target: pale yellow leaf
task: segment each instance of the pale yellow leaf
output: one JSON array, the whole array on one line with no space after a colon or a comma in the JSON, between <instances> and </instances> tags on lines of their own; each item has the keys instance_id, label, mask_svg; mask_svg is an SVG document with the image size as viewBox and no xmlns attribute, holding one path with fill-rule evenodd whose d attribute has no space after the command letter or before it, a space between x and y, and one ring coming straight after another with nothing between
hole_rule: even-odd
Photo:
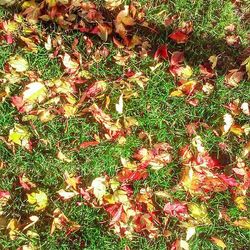
<instances>
[{"instance_id":1,"label":"pale yellow leaf","mask_svg":"<svg viewBox=\"0 0 250 250\"><path fill-rule=\"evenodd\" d=\"M18 55L11 57L8 62L12 68L13 68L17 71L15 72L22 72L27 71L29 67L28 62L27 60L22 57Z\"/></svg>"},{"instance_id":2,"label":"pale yellow leaf","mask_svg":"<svg viewBox=\"0 0 250 250\"><path fill-rule=\"evenodd\" d=\"M93 189L93 193L98 200L101 200L106 193L106 181L105 177L99 177L95 179L92 182L91 186Z\"/></svg>"},{"instance_id":3,"label":"pale yellow leaf","mask_svg":"<svg viewBox=\"0 0 250 250\"><path fill-rule=\"evenodd\" d=\"M44 84L40 82L32 82L27 85L25 90L23 93L23 98L24 102L33 103L37 102L39 103L43 101L46 97L47 93L47 90Z\"/></svg>"}]
</instances>

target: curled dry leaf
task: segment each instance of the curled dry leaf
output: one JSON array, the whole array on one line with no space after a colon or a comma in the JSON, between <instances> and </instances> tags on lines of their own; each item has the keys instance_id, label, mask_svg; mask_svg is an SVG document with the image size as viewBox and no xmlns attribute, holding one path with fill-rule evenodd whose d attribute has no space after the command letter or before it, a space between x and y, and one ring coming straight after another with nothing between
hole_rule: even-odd
<instances>
[{"instance_id":1,"label":"curled dry leaf","mask_svg":"<svg viewBox=\"0 0 250 250\"><path fill-rule=\"evenodd\" d=\"M225 78L225 84L231 87L237 87L240 82L242 81L244 74L244 72L240 71L237 69L232 69L234 70L230 70L227 74Z\"/></svg>"}]
</instances>

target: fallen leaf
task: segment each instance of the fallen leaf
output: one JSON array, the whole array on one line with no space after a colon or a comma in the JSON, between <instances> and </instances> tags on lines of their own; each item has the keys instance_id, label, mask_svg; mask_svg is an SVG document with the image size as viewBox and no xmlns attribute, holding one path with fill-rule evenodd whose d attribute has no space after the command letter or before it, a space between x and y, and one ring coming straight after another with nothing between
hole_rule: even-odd
<instances>
[{"instance_id":1,"label":"fallen leaf","mask_svg":"<svg viewBox=\"0 0 250 250\"><path fill-rule=\"evenodd\" d=\"M23 72L27 71L29 67L28 62L28 61L19 55L18 55L11 57L8 62L10 66L16 70L16 72Z\"/></svg>"},{"instance_id":2,"label":"fallen leaf","mask_svg":"<svg viewBox=\"0 0 250 250\"><path fill-rule=\"evenodd\" d=\"M115 105L116 109L116 111L120 114L124 113L123 112L123 94L121 94L119 98L119 102Z\"/></svg>"},{"instance_id":3,"label":"fallen leaf","mask_svg":"<svg viewBox=\"0 0 250 250\"><path fill-rule=\"evenodd\" d=\"M220 239L216 237L211 237L211 241L218 246L223 249L227 248L226 247L225 243Z\"/></svg>"},{"instance_id":4,"label":"fallen leaf","mask_svg":"<svg viewBox=\"0 0 250 250\"><path fill-rule=\"evenodd\" d=\"M31 133L29 132L27 127L19 124L15 124L13 130L12 128L9 132L9 136L8 141L19 145L29 150L33 149L32 148L30 142Z\"/></svg>"},{"instance_id":5,"label":"fallen leaf","mask_svg":"<svg viewBox=\"0 0 250 250\"><path fill-rule=\"evenodd\" d=\"M41 211L45 209L47 207L48 203L48 198L46 194L43 191L39 190L35 191L37 192L33 192L29 194L27 194L27 198L29 203L33 205L35 205L35 211Z\"/></svg>"},{"instance_id":6,"label":"fallen leaf","mask_svg":"<svg viewBox=\"0 0 250 250\"><path fill-rule=\"evenodd\" d=\"M93 193L98 200L101 201L101 200L106 193L106 179L103 177L99 177L95 179L92 182L91 186L93 189Z\"/></svg>"}]
</instances>

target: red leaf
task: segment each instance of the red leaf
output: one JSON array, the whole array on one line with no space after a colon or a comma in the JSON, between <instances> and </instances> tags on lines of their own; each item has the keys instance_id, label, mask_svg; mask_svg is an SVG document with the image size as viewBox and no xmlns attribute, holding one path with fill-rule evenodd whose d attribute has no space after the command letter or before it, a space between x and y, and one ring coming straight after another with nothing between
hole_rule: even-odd
<instances>
[{"instance_id":1,"label":"red leaf","mask_svg":"<svg viewBox=\"0 0 250 250\"><path fill-rule=\"evenodd\" d=\"M168 57L168 52L167 45L163 44L164 45L159 46L157 50L154 55L154 59L156 60L161 59L166 60Z\"/></svg>"},{"instance_id":2,"label":"red leaf","mask_svg":"<svg viewBox=\"0 0 250 250\"><path fill-rule=\"evenodd\" d=\"M95 146L99 144L99 142L97 141L85 141L87 142L83 142L80 144L80 148L86 148L91 146Z\"/></svg>"},{"instance_id":3,"label":"red leaf","mask_svg":"<svg viewBox=\"0 0 250 250\"><path fill-rule=\"evenodd\" d=\"M20 113L23 113L25 111L23 106L24 106L25 103L24 102L22 97L18 96L14 96L10 99L12 100L12 104L17 108Z\"/></svg>"},{"instance_id":4,"label":"red leaf","mask_svg":"<svg viewBox=\"0 0 250 250\"><path fill-rule=\"evenodd\" d=\"M186 43L189 37L189 36L181 31L176 31L172 33L169 35L169 39L170 38L173 40L178 43Z\"/></svg>"},{"instance_id":5,"label":"red leaf","mask_svg":"<svg viewBox=\"0 0 250 250\"><path fill-rule=\"evenodd\" d=\"M238 186L238 184L234 178L232 177L226 176L225 174L221 174L217 176L223 181L230 186Z\"/></svg>"},{"instance_id":6,"label":"red leaf","mask_svg":"<svg viewBox=\"0 0 250 250\"><path fill-rule=\"evenodd\" d=\"M9 199L10 197L10 193L8 191L4 191L0 190L0 200L3 199Z\"/></svg>"},{"instance_id":7,"label":"red leaf","mask_svg":"<svg viewBox=\"0 0 250 250\"><path fill-rule=\"evenodd\" d=\"M182 62L183 64L184 58L184 52L176 51L175 53L174 51L171 57L170 64L172 66L176 66L181 64Z\"/></svg>"},{"instance_id":8,"label":"red leaf","mask_svg":"<svg viewBox=\"0 0 250 250\"><path fill-rule=\"evenodd\" d=\"M17 178L19 178L19 182L20 184L24 189L29 191L31 189L36 187L36 184L32 183L28 178L28 176L27 178L25 173L21 175Z\"/></svg>"},{"instance_id":9,"label":"red leaf","mask_svg":"<svg viewBox=\"0 0 250 250\"><path fill-rule=\"evenodd\" d=\"M170 214L171 216L179 218L180 220L184 219L184 218L188 213L187 206L184 204L180 202L175 202L171 204L169 201L164 207L163 210L166 214Z\"/></svg>"},{"instance_id":10,"label":"red leaf","mask_svg":"<svg viewBox=\"0 0 250 250\"><path fill-rule=\"evenodd\" d=\"M123 209L123 205L120 205L120 206L113 217L112 220L111 220L109 225L113 225L114 224L118 221L119 221L120 218L122 214Z\"/></svg>"}]
</instances>

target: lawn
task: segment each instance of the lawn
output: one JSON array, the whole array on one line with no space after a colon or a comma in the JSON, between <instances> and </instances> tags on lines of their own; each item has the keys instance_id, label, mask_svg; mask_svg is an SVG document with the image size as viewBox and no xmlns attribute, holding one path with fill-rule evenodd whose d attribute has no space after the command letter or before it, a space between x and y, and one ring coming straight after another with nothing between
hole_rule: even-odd
<instances>
[{"instance_id":1,"label":"lawn","mask_svg":"<svg viewBox=\"0 0 250 250\"><path fill-rule=\"evenodd\" d=\"M22 4L6 8L0 6L0 241L0 249L34 250L39 249L99 249L198 250L221 249L244 250L249 248L250 235L249 193L250 179L250 110L250 52L249 43L250 33L249 6L246 1L206 1L198 0L154 1L143 0L135 1L60 1L44 0L40 1L26 1Z\"/></svg>"}]
</instances>

